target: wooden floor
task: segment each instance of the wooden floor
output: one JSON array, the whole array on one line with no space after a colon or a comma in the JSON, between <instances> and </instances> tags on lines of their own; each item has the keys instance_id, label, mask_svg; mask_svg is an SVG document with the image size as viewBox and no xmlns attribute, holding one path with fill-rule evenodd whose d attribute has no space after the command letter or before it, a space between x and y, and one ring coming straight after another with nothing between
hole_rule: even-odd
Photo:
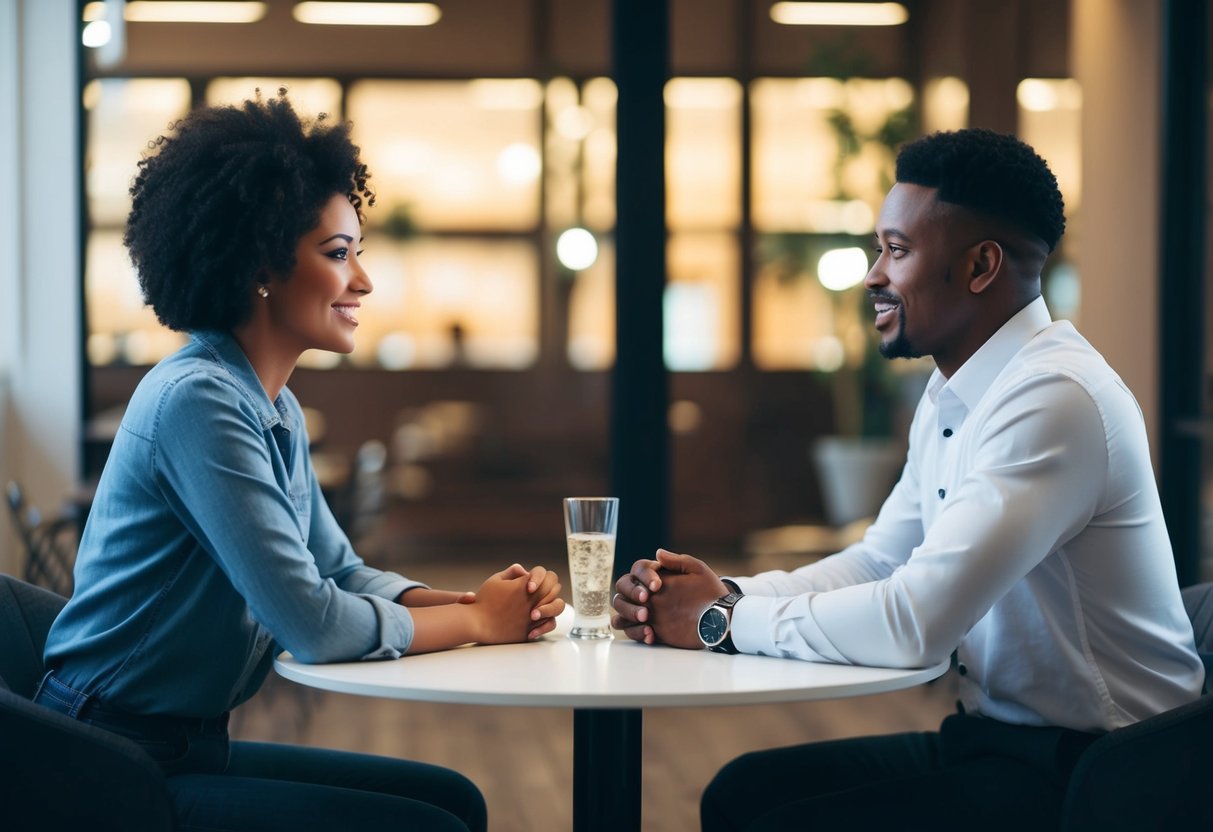
<instances>
[{"instance_id":1,"label":"wooden floor","mask_svg":"<svg viewBox=\"0 0 1213 832\"><path fill-rule=\"evenodd\" d=\"M572 749L572 714L565 709L489 707L414 703L344 695L306 689L272 675L262 692L236 712L232 730L235 737L345 749L409 758L453 767L471 778L486 795L490 832L560 832L571 829ZM954 707L956 689L951 674L931 684L895 693L826 702L718 708L654 709L644 711L642 818L645 832L687 832L698 828L698 799L705 785L723 764L749 750L850 736L935 728ZM439 588L474 588L486 574L502 565L420 564L400 571ZM722 574L744 574L747 570L738 564L717 565Z\"/></svg>"}]
</instances>

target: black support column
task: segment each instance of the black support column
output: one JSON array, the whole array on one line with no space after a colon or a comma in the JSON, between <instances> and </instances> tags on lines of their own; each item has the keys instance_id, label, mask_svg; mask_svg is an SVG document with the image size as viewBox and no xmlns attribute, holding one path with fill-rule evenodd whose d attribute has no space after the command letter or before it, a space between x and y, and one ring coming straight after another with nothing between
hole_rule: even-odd
<instances>
[{"instance_id":1,"label":"black support column","mask_svg":"<svg viewBox=\"0 0 1213 832\"><path fill-rule=\"evenodd\" d=\"M1213 436L1203 412L1205 381L1204 285L1206 268L1207 182L1208 18L1205 0L1165 0L1162 9L1161 171L1160 214L1160 419L1162 431L1160 455L1160 486L1162 503L1174 551L1181 586L1198 581L1201 545L1202 437Z\"/></svg>"},{"instance_id":2,"label":"black support column","mask_svg":"<svg viewBox=\"0 0 1213 832\"><path fill-rule=\"evenodd\" d=\"M637 557L649 557L668 539L669 449L667 430L668 382L663 359L663 295L665 280L664 86L668 76L669 18L667 0L612 0L612 58L617 89L616 280L616 355L612 383L611 428L611 478L613 494L621 500L616 556L616 575L623 574Z\"/></svg>"},{"instance_id":3,"label":"black support column","mask_svg":"<svg viewBox=\"0 0 1213 832\"><path fill-rule=\"evenodd\" d=\"M573 832L639 832L641 827L641 753L642 713L639 709L627 710L574 710L574 765Z\"/></svg>"}]
</instances>

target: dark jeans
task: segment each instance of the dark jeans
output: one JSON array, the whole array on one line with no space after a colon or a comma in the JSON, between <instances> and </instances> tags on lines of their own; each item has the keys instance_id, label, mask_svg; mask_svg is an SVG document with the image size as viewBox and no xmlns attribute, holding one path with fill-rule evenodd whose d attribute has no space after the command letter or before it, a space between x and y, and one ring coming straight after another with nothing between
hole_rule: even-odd
<instances>
[{"instance_id":1,"label":"dark jeans","mask_svg":"<svg viewBox=\"0 0 1213 832\"><path fill-rule=\"evenodd\" d=\"M751 753L730 762L709 784L700 803L703 832L775 832L779 830L829 829L851 831L896 829L965 830L1026 830L1044 832L1057 829L1066 786L1079 754L1098 736L1064 729L1015 726L980 717L960 715L946 717L939 731L847 739Z\"/></svg>"},{"instance_id":2,"label":"dark jeans","mask_svg":"<svg viewBox=\"0 0 1213 832\"><path fill-rule=\"evenodd\" d=\"M470 780L451 770L428 764L340 751L229 740L226 714L215 719L192 720L124 714L106 708L48 675L34 700L59 712L134 740L157 761L165 772L179 830L243 832L355 829L434 830L457 832L484 832L487 826L486 807L481 793Z\"/></svg>"}]
</instances>

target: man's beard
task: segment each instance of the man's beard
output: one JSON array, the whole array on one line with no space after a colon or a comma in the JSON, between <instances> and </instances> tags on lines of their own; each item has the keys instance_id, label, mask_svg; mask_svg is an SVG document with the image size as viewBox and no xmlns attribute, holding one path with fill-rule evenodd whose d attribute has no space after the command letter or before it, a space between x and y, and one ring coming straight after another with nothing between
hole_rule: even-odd
<instances>
[{"instance_id":1,"label":"man's beard","mask_svg":"<svg viewBox=\"0 0 1213 832\"><path fill-rule=\"evenodd\" d=\"M922 357L922 353L915 349L906 335L906 323L904 305L899 304L897 309L898 319L898 329L897 334L891 341L879 343L878 349L881 356L887 359L906 358L917 358Z\"/></svg>"}]
</instances>

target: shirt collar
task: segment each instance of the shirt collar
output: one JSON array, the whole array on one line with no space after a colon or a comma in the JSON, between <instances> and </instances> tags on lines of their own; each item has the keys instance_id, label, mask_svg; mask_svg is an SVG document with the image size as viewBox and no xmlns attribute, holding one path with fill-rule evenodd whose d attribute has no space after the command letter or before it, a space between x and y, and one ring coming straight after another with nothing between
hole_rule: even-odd
<instances>
[{"instance_id":1,"label":"shirt collar","mask_svg":"<svg viewBox=\"0 0 1213 832\"><path fill-rule=\"evenodd\" d=\"M946 391L957 397L969 411L973 409L997 376L1013 357L1037 335L1053 322L1042 295L1038 296L1010 319L992 336L948 379L936 369L928 385L928 392L933 402L937 401L940 394Z\"/></svg>"},{"instance_id":2,"label":"shirt collar","mask_svg":"<svg viewBox=\"0 0 1213 832\"><path fill-rule=\"evenodd\" d=\"M289 430L293 427L287 418L281 400L271 403L266 392L239 343L230 332L219 330L200 330L189 333L192 340L208 352L229 374L246 400L253 406L263 429L269 429L280 423Z\"/></svg>"}]
</instances>

